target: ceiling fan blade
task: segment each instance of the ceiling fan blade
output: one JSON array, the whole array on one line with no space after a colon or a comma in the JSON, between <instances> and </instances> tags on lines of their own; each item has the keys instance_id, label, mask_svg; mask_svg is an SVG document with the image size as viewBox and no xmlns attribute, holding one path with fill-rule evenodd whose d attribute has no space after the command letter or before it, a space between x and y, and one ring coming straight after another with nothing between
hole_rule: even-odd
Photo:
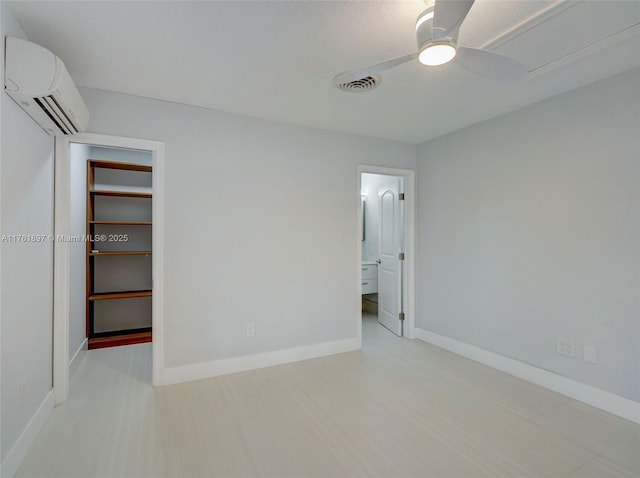
<instances>
[{"instance_id":1,"label":"ceiling fan blade","mask_svg":"<svg viewBox=\"0 0 640 478\"><path fill-rule=\"evenodd\" d=\"M454 35L466 17L475 0L436 0L435 3L433 21L433 32L432 37L434 41Z\"/></svg>"},{"instance_id":2,"label":"ceiling fan blade","mask_svg":"<svg viewBox=\"0 0 640 478\"><path fill-rule=\"evenodd\" d=\"M525 81L528 75L527 67L521 63L517 61L491 51L465 47L458 47L455 59L460 65L469 71L494 81L504 83Z\"/></svg>"},{"instance_id":3,"label":"ceiling fan blade","mask_svg":"<svg viewBox=\"0 0 640 478\"><path fill-rule=\"evenodd\" d=\"M334 85L338 85L355 81L368 77L408 62L418 58L418 53L411 53L413 54L406 55L388 60L357 71L351 72L351 71L342 73L333 78Z\"/></svg>"}]
</instances>

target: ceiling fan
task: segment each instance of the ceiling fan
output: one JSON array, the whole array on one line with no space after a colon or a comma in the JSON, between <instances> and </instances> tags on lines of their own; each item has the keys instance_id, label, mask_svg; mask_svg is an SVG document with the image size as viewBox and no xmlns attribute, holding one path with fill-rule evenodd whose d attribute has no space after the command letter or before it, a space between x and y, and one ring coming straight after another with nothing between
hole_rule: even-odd
<instances>
[{"instance_id":1,"label":"ceiling fan","mask_svg":"<svg viewBox=\"0 0 640 478\"><path fill-rule=\"evenodd\" d=\"M415 27L418 47L418 52L391 59L356 71L350 71L339 74L333 80L334 85L341 89L351 91L364 91L370 87L371 82L376 74L413 60L418 59L422 64L432 67L442 65L454 60L466 69L483 77L500 82L509 82L524 81L528 74L526 66L514 60L491 51L461 46L457 44L460 28L475 0L425 0L432 4L418 16Z\"/></svg>"}]
</instances>

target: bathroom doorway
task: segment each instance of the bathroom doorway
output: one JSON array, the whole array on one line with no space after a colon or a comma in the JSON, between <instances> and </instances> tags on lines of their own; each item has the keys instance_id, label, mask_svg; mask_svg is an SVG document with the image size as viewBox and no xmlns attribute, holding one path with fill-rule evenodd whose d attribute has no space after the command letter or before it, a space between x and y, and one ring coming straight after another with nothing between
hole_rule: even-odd
<instances>
[{"instance_id":1,"label":"bathroom doorway","mask_svg":"<svg viewBox=\"0 0 640 478\"><path fill-rule=\"evenodd\" d=\"M391 333L400 337L413 337L413 331L413 197L413 171L374 167L362 167L359 177L360 205L359 215L360 219L360 274L362 335L366 341L368 334Z\"/></svg>"}]
</instances>

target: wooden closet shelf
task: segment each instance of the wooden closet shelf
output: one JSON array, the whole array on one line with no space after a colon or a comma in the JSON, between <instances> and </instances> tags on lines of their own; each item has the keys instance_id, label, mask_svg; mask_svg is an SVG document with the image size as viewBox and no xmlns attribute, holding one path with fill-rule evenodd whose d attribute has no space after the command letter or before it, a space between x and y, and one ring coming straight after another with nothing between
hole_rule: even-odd
<instances>
[{"instance_id":1,"label":"wooden closet shelf","mask_svg":"<svg viewBox=\"0 0 640 478\"><path fill-rule=\"evenodd\" d=\"M149 256L154 253L151 251L106 251L102 252L91 252L88 254L92 257L117 256Z\"/></svg>"},{"instance_id":2,"label":"wooden closet shelf","mask_svg":"<svg viewBox=\"0 0 640 478\"><path fill-rule=\"evenodd\" d=\"M90 337L88 340L88 349L95 349L115 346L135 344L152 342L152 334L151 330L146 330L142 332L133 332L125 331L116 335L113 332L114 335L99 337Z\"/></svg>"},{"instance_id":3,"label":"wooden closet shelf","mask_svg":"<svg viewBox=\"0 0 640 478\"><path fill-rule=\"evenodd\" d=\"M109 169L124 170L144 172L152 172L152 166L122 162L109 161L103 160L89 159L90 165L98 168Z\"/></svg>"},{"instance_id":4,"label":"wooden closet shelf","mask_svg":"<svg viewBox=\"0 0 640 478\"><path fill-rule=\"evenodd\" d=\"M109 190L90 190L89 193L94 196L106 196L119 197L142 198L152 198L152 193L140 192L131 191Z\"/></svg>"},{"instance_id":5,"label":"wooden closet shelf","mask_svg":"<svg viewBox=\"0 0 640 478\"><path fill-rule=\"evenodd\" d=\"M152 225L152 221L101 221L93 220L88 222L91 224L94 225L148 225Z\"/></svg>"},{"instance_id":6,"label":"wooden closet shelf","mask_svg":"<svg viewBox=\"0 0 640 478\"><path fill-rule=\"evenodd\" d=\"M89 296L89 301L105 300L124 299L133 298L148 297L152 297L152 290L141 290L139 291L127 291L123 292L101 293L95 293Z\"/></svg>"}]
</instances>

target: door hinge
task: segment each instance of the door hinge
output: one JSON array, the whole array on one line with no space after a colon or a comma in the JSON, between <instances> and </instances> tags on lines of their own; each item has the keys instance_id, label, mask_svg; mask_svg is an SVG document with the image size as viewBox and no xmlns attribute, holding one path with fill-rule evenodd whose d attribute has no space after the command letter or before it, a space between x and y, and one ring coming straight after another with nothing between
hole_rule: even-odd
<instances>
[{"instance_id":1,"label":"door hinge","mask_svg":"<svg viewBox=\"0 0 640 478\"><path fill-rule=\"evenodd\" d=\"M400 201L404 201L405 199L405 193L399 193L399 199Z\"/></svg>"},{"instance_id":2,"label":"door hinge","mask_svg":"<svg viewBox=\"0 0 640 478\"><path fill-rule=\"evenodd\" d=\"M405 255L403 252L399 253L398 258L398 259L402 261L405 260Z\"/></svg>"},{"instance_id":3,"label":"door hinge","mask_svg":"<svg viewBox=\"0 0 640 478\"><path fill-rule=\"evenodd\" d=\"M404 321L405 319L405 314L404 312L400 312L399 315L399 319L400 321Z\"/></svg>"}]
</instances>

